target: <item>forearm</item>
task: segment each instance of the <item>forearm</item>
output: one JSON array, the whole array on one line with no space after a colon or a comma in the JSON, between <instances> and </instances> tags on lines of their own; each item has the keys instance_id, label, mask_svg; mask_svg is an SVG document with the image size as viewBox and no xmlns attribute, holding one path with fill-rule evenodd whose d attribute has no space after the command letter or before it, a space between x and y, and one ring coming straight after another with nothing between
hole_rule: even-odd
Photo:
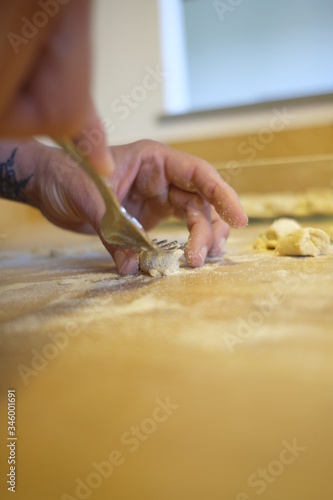
<instances>
[{"instance_id":1,"label":"forearm","mask_svg":"<svg viewBox=\"0 0 333 500\"><path fill-rule=\"evenodd\" d=\"M36 141L12 141L2 140L0 143L0 197L7 199L26 203L31 205L36 206L35 180L35 167L38 160L39 146Z\"/></svg>"}]
</instances>

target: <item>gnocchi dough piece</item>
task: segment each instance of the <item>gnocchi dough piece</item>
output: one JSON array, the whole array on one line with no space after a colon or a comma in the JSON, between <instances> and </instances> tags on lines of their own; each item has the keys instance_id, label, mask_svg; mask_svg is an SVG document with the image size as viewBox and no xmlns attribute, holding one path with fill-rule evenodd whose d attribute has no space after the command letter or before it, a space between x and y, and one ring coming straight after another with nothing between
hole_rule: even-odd
<instances>
[{"instance_id":1,"label":"gnocchi dough piece","mask_svg":"<svg viewBox=\"0 0 333 500\"><path fill-rule=\"evenodd\" d=\"M275 249L280 239L297 230L301 228L301 227L295 219L289 218L281 218L276 220L262 233L259 236L254 242L253 247L258 250Z\"/></svg>"},{"instance_id":2,"label":"gnocchi dough piece","mask_svg":"<svg viewBox=\"0 0 333 500\"><path fill-rule=\"evenodd\" d=\"M302 228L282 238L278 243L275 250L279 255L290 256L316 256L327 253L330 243L330 239L326 232L319 229L309 228Z\"/></svg>"},{"instance_id":3,"label":"gnocchi dough piece","mask_svg":"<svg viewBox=\"0 0 333 500\"><path fill-rule=\"evenodd\" d=\"M142 251L139 256L139 266L140 270L154 277L173 274L175 272L179 269L179 260L184 252L180 248L175 250L166 250L158 252L154 251Z\"/></svg>"}]
</instances>

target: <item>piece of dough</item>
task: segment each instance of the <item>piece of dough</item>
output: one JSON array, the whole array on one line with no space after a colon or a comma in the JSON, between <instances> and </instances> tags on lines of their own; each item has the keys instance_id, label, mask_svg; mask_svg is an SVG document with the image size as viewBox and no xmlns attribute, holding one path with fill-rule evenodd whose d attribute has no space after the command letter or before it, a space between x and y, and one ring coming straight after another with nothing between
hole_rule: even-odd
<instances>
[{"instance_id":1,"label":"piece of dough","mask_svg":"<svg viewBox=\"0 0 333 500\"><path fill-rule=\"evenodd\" d=\"M253 247L258 250L275 249L280 239L297 230L301 228L301 227L295 219L289 218L281 218L276 220L262 233L259 236L254 242Z\"/></svg>"},{"instance_id":2,"label":"piece of dough","mask_svg":"<svg viewBox=\"0 0 333 500\"><path fill-rule=\"evenodd\" d=\"M154 277L165 275L169 275L179 270L179 259L184 254L183 250L178 248L179 249L174 250L148 251L142 251L139 256L139 266L140 270Z\"/></svg>"},{"instance_id":3,"label":"piece of dough","mask_svg":"<svg viewBox=\"0 0 333 500\"><path fill-rule=\"evenodd\" d=\"M316 256L327 253L330 243L330 239L326 232L319 229L307 228L302 228L282 238L278 243L275 250L279 255L290 256Z\"/></svg>"}]
</instances>

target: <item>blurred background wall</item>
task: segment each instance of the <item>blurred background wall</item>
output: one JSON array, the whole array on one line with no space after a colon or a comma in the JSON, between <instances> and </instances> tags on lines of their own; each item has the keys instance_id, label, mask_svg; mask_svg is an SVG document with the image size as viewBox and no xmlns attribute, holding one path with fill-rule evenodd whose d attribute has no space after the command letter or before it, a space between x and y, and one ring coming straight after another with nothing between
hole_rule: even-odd
<instances>
[{"instance_id":1,"label":"blurred background wall","mask_svg":"<svg viewBox=\"0 0 333 500\"><path fill-rule=\"evenodd\" d=\"M122 143L136 140L140 138L151 138L164 141L174 141L224 135L238 135L255 131L266 125L272 113L271 109L246 111L216 115L184 118L162 123L157 119L164 113L163 90L164 80L153 89L147 92L147 96L137 103L136 109L130 109L128 114L115 110L120 105L114 104L125 94L135 93L138 86L142 86L148 68L162 67L161 42L159 27L159 19L158 0L123 0L119 2L112 0L95 0L94 37L95 57L94 90L100 112L113 123L113 129L109 134L110 143ZM293 128L333 123L333 103L319 102L299 105L291 105L288 109L296 114L295 118L289 126ZM169 33L171 43L176 36L177 28L176 23ZM167 79L177 79L177 75L172 75L169 68ZM170 10L175 2L169 0ZM246 5L240 4L238 9L242 9ZM210 10L213 3L211 0L208 6ZM248 82L244 81L239 83L246 86ZM288 69L281 66L282 73ZM236 10L229 15L238 15ZM186 0L191 4L198 2ZM274 4L276 0L268 0ZM228 22L227 17L224 23Z\"/></svg>"},{"instance_id":2,"label":"blurred background wall","mask_svg":"<svg viewBox=\"0 0 333 500\"><path fill-rule=\"evenodd\" d=\"M244 160L238 148L250 134L257 134L270 123L275 106L257 107L225 112L213 112L160 120L165 111L163 90L167 79L175 89L179 88L178 77L169 66L167 76L163 76L163 72L158 0L94 0L93 33L94 56L93 79L93 89L98 109L106 124L109 144L119 144L147 138L168 142L175 147L203 157L212 162L217 162L240 158ZM300 103L288 103L288 112L294 116L264 149L257 152L259 157L264 157L328 153L333 152L333 103L328 101L307 101ZM0 200L0 211L7 215L1 219L0 232L4 233L15 224L24 223L38 219L38 211L12 202ZM171 25L163 37L169 36L177 57L177 24L173 26L171 18ZM165 5L173 8L178 0L169 0ZM239 10L243 3L239 2Z\"/></svg>"}]
</instances>

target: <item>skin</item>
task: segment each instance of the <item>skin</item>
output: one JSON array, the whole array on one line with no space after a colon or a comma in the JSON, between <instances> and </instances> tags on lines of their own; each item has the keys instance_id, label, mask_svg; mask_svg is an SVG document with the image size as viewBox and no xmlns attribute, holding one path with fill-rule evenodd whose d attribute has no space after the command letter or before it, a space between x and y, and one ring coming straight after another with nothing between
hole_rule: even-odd
<instances>
[{"instance_id":1,"label":"skin","mask_svg":"<svg viewBox=\"0 0 333 500\"><path fill-rule=\"evenodd\" d=\"M106 178L106 182L112 187L116 195L128 212L135 216L147 231L166 217L174 215L185 220L190 234L185 250L185 256L190 266L198 267L203 264L207 254L214 256L220 255L231 227L242 227L247 224L247 218L233 189L223 181L212 166L203 160L174 150L158 142L145 140L130 144L108 148L113 160L114 168L113 173ZM86 233L98 233L105 246L114 259L120 274L132 274L138 270L138 255L130 250L121 250L105 242L99 232L100 223L105 211L104 201L94 184L81 168L77 165L61 150L44 146L35 141L29 141L24 143L10 142L0 142L1 157L9 157L16 146L17 148L14 167L17 180L29 179L21 194L21 200L39 208L46 218L58 226L69 230Z\"/></svg>"},{"instance_id":2,"label":"skin","mask_svg":"<svg viewBox=\"0 0 333 500\"><path fill-rule=\"evenodd\" d=\"M90 94L91 61L89 32L91 0L63 0L54 16L49 16L45 25L14 47L8 38L10 32L24 38L23 17L32 23L37 12L42 10L38 0L1 0L0 5L0 136L7 139L0 142L0 161L2 172L6 172L8 159L12 158L11 174L16 178L13 185L9 175L0 179L0 192L2 196L35 205L53 223L63 228L81 232L96 232L100 235L99 228L105 209L103 200L92 182L78 166L73 164L62 151L44 146L32 140L21 141L34 135L47 135L53 138L68 136L80 147L92 133L99 140L89 140L90 148L86 155L96 169L106 180L128 212L136 217L145 229L150 229L167 216L174 215L185 219L190 233L185 255L190 266L195 267L202 265L207 254L218 256L229 233L229 226L241 227L247 224L247 218L234 191L222 180L212 166L200 159L175 151L160 143L145 140L122 146L107 148L104 129L94 107ZM131 250L124 251L111 246L101 239L114 259L120 274L135 273L138 267L138 256Z\"/></svg>"},{"instance_id":3,"label":"skin","mask_svg":"<svg viewBox=\"0 0 333 500\"><path fill-rule=\"evenodd\" d=\"M112 160L106 148L105 134L95 110L90 93L91 65L90 32L91 4L90 0L63 0L64 5L57 3L59 9L54 16L47 15L47 22L43 27L36 28L34 18L37 12L44 12L37 0L1 0L0 8L0 136L9 138L30 137L34 135L47 135L53 138L69 136L77 143L84 139L83 130L90 131L97 127L103 131L103 140L93 146L89 158L98 172L109 176L113 169ZM36 29L31 38L27 38L23 18L27 19ZM11 33L20 37L23 41L11 42L7 36Z\"/></svg>"}]
</instances>

